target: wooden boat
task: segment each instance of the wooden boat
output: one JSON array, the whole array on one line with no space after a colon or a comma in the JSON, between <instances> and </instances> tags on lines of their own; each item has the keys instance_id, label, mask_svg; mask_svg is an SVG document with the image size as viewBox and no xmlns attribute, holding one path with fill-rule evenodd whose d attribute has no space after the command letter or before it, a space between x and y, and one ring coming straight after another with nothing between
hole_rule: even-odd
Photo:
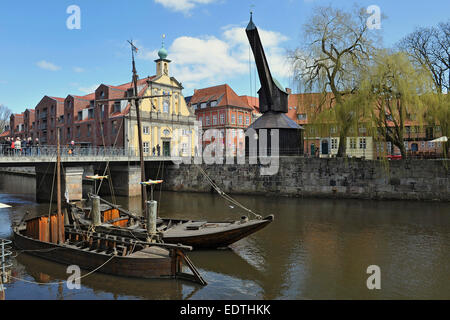
<instances>
[{"instance_id":1,"label":"wooden boat","mask_svg":"<svg viewBox=\"0 0 450 320\"><path fill-rule=\"evenodd\" d=\"M70 265L77 265L81 268L91 271L96 271L119 276L146 278L182 278L194 281L204 285L206 284L190 260L183 252L193 248L186 246L157 243L158 239L149 237L143 241L135 240L108 234L96 229L100 214L99 207L93 208L93 223L88 231L79 229L72 216L73 225L70 226L69 212L63 213L61 207L60 163L59 140L59 131L57 131L57 141L58 145L56 166L57 186L57 213L30 218L25 215L21 222L13 228L14 243L16 247L30 254L60 263ZM183 261L193 273L189 274L183 272ZM154 235L146 230L149 236Z\"/></svg>"},{"instance_id":2,"label":"wooden boat","mask_svg":"<svg viewBox=\"0 0 450 320\"><path fill-rule=\"evenodd\" d=\"M183 219L158 218L156 228L164 242L173 244L182 243L186 245L191 246L195 249L209 249L224 248L260 230L270 224L274 219L274 215L270 215L264 218L250 220L246 217L242 217L240 220L230 221L199 221ZM97 230L125 237L137 238L143 240L147 238L146 230L143 226L145 225L145 221L142 217L136 216L129 212L103 199L99 199L103 204L101 209L103 225L97 226ZM82 209L75 206L71 206L77 221L85 230L91 225L90 214L90 207Z\"/></svg>"},{"instance_id":3,"label":"wooden boat","mask_svg":"<svg viewBox=\"0 0 450 320\"><path fill-rule=\"evenodd\" d=\"M70 227L64 227L63 240L58 243L57 236L56 215L51 215L50 219L46 216L30 219L13 228L14 242L16 247L32 255L56 262L69 265L77 265L81 268L91 271L99 267L96 271L119 276L145 278L177 278L189 280L205 285L205 282L184 252L193 249L187 246L158 243L151 243L110 235L100 232L90 232L77 230ZM184 273L183 268L184 262L193 274Z\"/></svg>"}]
</instances>

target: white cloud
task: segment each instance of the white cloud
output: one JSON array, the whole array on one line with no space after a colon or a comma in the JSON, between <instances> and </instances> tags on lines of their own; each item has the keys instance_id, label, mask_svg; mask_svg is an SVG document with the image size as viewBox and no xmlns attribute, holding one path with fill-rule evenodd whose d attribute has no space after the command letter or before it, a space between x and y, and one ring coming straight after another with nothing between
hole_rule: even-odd
<instances>
[{"instance_id":1,"label":"white cloud","mask_svg":"<svg viewBox=\"0 0 450 320\"><path fill-rule=\"evenodd\" d=\"M81 73L85 71L83 68L79 67L73 67L73 71L77 73Z\"/></svg>"},{"instance_id":2,"label":"white cloud","mask_svg":"<svg viewBox=\"0 0 450 320\"><path fill-rule=\"evenodd\" d=\"M97 84L87 87L79 87L78 90L83 93L86 94L90 94L94 92L95 92L95 91L100 85L101 84Z\"/></svg>"},{"instance_id":3,"label":"white cloud","mask_svg":"<svg viewBox=\"0 0 450 320\"><path fill-rule=\"evenodd\" d=\"M44 61L46 60L42 60L36 63L36 65L42 69L52 71L57 71L61 69L60 67L50 62Z\"/></svg>"},{"instance_id":4,"label":"white cloud","mask_svg":"<svg viewBox=\"0 0 450 320\"><path fill-rule=\"evenodd\" d=\"M176 39L174 41L168 49L169 55L169 59L173 60L171 73L181 82L186 89L190 89L220 84L225 82L229 82L231 78L242 76L248 76L249 72L249 56L252 64L252 69L255 69L253 54L249 52L250 48L244 27L227 26L219 37L212 36L194 37L183 36ZM288 40L288 37L278 32L270 31L259 29L259 31L269 65L273 76L279 78L288 78L292 75L287 62L285 49L281 47L282 43ZM146 52L140 57L154 60L157 54L156 50Z\"/></svg>"},{"instance_id":5,"label":"white cloud","mask_svg":"<svg viewBox=\"0 0 450 320\"><path fill-rule=\"evenodd\" d=\"M216 1L218 0L155 0L155 2L160 4L169 9L175 11L184 12L182 13L188 14L193 8L199 4L208 4Z\"/></svg>"}]
</instances>

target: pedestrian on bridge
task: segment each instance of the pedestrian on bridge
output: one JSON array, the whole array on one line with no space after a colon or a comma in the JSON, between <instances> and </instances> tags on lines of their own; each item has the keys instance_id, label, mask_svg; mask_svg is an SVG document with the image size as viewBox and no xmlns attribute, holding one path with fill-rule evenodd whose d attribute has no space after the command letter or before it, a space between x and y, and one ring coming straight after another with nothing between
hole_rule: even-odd
<instances>
[{"instance_id":1,"label":"pedestrian on bridge","mask_svg":"<svg viewBox=\"0 0 450 320\"><path fill-rule=\"evenodd\" d=\"M36 149L37 154L39 157L40 153L39 139L37 138L36 137L34 145Z\"/></svg>"},{"instance_id":2,"label":"pedestrian on bridge","mask_svg":"<svg viewBox=\"0 0 450 320\"><path fill-rule=\"evenodd\" d=\"M32 154L32 151L33 141L31 137L28 137L27 142L27 154L30 155Z\"/></svg>"},{"instance_id":3,"label":"pedestrian on bridge","mask_svg":"<svg viewBox=\"0 0 450 320\"><path fill-rule=\"evenodd\" d=\"M15 153L16 155L20 155L22 151L21 141L19 137L17 137L15 142L14 145Z\"/></svg>"},{"instance_id":4,"label":"pedestrian on bridge","mask_svg":"<svg viewBox=\"0 0 450 320\"><path fill-rule=\"evenodd\" d=\"M70 150L70 154L73 155L74 155L74 152L75 144L74 140L71 141Z\"/></svg>"}]
</instances>

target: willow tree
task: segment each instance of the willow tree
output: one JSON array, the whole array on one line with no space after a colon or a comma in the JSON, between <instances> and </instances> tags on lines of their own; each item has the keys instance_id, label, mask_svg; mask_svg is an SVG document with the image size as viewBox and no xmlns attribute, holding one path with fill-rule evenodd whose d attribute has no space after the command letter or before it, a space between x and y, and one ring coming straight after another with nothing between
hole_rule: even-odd
<instances>
[{"instance_id":1,"label":"willow tree","mask_svg":"<svg viewBox=\"0 0 450 320\"><path fill-rule=\"evenodd\" d=\"M435 126L439 126L441 131L441 135L446 137L450 137L450 95L441 93L432 92L421 96L425 106L424 119L427 124L431 124ZM446 158L449 153L449 141L443 143L443 153Z\"/></svg>"},{"instance_id":2,"label":"willow tree","mask_svg":"<svg viewBox=\"0 0 450 320\"><path fill-rule=\"evenodd\" d=\"M314 13L303 27L304 45L290 54L296 79L305 92L318 92L326 96L331 95L331 99L319 99L321 103L308 105L308 114L315 115L313 126L322 127L332 123L336 126L336 130L339 137L338 157L345 156L346 146L346 140L351 128L358 121L359 106L354 101L354 93L358 91L362 75L366 73L366 69L373 55L378 37L375 31L371 31L367 25L367 14L365 8L355 8L354 12L349 12L331 7L316 7Z\"/></svg>"},{"instance_id":3,"label":"willow tree","mask_svg":"<svg viewBox=\"0 0 450 320\"><path fill-rule=\"evenodd\" d=\"M399 149L403 158L407 156L404 143L405 121L412 121L421 125L424 115L424 110L423 95L429 92L430 85L428 73L414 67L406 55L403 52L391 53L384 51L379 53L361 85L361 89L359 93L366 106L366 110L370 110L371 114L372 127L376 129L379 136L387 142L390 142Z\"/></svg>"},{"instance_id":4,"label":"willow tree","mask_svg":"<svg viewBox=\"0 0 450 320\"><path fill-rule=\"evenodd\" d=\"M439 23L436 27L419 28L400 41L399 47L408 54L411 60L418 68L422 68L429 72L434 85L433 91L422 97L427 107L425 121L430 125L440 127L443 136L450 137L450 98L448 93L450 90L450 21L446 23ZM443 154L447 157L449 149L449 143L444 143Z\"/></svg>"}]
</instances>

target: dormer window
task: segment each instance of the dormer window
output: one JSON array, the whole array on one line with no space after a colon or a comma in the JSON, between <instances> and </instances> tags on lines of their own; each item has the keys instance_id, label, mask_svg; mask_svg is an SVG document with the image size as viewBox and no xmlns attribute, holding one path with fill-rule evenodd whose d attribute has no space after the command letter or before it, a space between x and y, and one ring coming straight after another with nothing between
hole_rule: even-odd
<instances>
[{"instance_id":1,"label":"dormer window","mask_svg":"<svg viewBox=\"0 0 450 320\"><path fill-rule=\"evenodd\" d=\"M201 107L202 109L207 107L207 105L204 101L204 103L201 103Z\"/></svg>"},{"instance_id":2,"label":"dormer window","mask_svg":"<svg viewBox=\"0 0 450 320\"><path fill-rule=\"evenodd\" d=\"M121 112L121 103L120 101L116 101L114 104L113 109L113 113Z\"/></svg>"},{"instance_id":3,"label":"dormer window","mask_svg":"<svg viewBox=\"0 0 450 320\"><path fill-rule=\"evenodd\" d=\"M215 99L214 101L211 101L210 105L212 106L210 107L214 107L217 106L217 102Z\"/></svg>"},{"instance_id":4,"label":"dormer window","mask_svg":"<svg viewBox=\"0 0 450 320\"><path fill-rule=\"evenodd\" d=\"M192 107L195 111L197 108L197 104L192 104Z\"/></svg>"}]
</instances>

